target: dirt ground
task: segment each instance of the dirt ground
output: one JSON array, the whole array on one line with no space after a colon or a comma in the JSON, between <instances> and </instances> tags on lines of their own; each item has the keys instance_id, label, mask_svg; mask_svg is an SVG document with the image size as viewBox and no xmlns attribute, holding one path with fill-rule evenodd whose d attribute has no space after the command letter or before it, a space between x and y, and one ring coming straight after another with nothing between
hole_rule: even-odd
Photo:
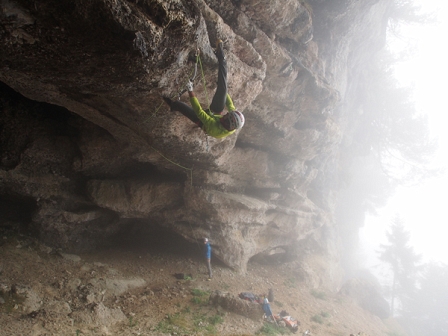
<instances>
[{"instance_id":1,"label":"dirt ground","mask_svg":"<svg viewBox=\"0 0 448 336\"><path fill-rule=\"evenodd\" d=\"M301 335L308 329L313 336L347 336L361 332L371 336L393 336L404 335L392 320L383 321L360 308L348 297L307 287L293 278L294 262L278 265L266 265L249 263L247 275L240 275L213 259L214 277L209 282L199 245L185 250L174 241L171 245L163 242L149 246L131 246L111 249L89 254L65 254L38 243L35 239L13 235L2 235L0 239L0 330L1 336L18 335L237 335L273 334L277 331L289 334L286 329L276 330L273 324L264 324L263 319L252 320L209 304L208 299L211 292L217 290L235 295L247 291L257 294L267 293L269 288L274 288L275 301L270 305L275 314L284 309L301 323L297 335ZM177 280L174 273L185 273L184 280Z\"/></svg>"}]
</instances>

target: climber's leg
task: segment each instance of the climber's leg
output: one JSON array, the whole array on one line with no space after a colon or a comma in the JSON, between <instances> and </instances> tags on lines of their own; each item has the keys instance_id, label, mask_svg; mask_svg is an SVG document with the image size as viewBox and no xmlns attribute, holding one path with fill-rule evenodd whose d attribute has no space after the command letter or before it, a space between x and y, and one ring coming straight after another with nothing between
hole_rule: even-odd
<instances>
[{"instance_id":1,"label":"climber's leg","mask_svg":"<svg viewBox=\"0 0 448 336\"><path fill-rule=\"evenodd\" d=\"M177 111L181 113L186 117L196 124L200 126L202 126L202 122L200 120L196 115L194 111L191 107L184 103L180 101L172 100L171 99L167 97L163 97L164 101L170 106L171 111Z\"/></svg>"},{"instance_id":2,"label":"climber's leg","mask_svg":"<svg viewBox=\"0 0 448 336\"><path fill-rule=\"evenodd\" d=\"M218 59L219 66L218 70L217 87L216 91L211 103L210 108L211 111L216 114L220 114L224 110L226 102L227 90L227 65L223 49L223 43L220 39L217 42L217 48L216 55Z\"/></svg>"}]
</instances>

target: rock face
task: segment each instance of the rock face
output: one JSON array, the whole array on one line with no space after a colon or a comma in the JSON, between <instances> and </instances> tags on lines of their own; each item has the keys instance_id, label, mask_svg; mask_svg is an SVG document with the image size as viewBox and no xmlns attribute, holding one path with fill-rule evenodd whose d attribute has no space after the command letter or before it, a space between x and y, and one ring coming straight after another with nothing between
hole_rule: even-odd
<instances>
[{"instance_id":1,"label":"rock face","mask_svg":"<svg viewBox=\"0 0 448 336\"><path fill-rule=\"evenodd\" d=\"M347 126L347 114L355 88L349 85L357 68L384 41L386 0L354 1L191 0L44 0L37 2L22 0L0 0L0 79L2 83L0 127L1 145L0 182L2 225L20 222L47 243L71 251L85 250L105 243L115 235L138 224L149 229L156 226L172 230L191 242L210 237L215 257L243 272L250 257L280 248L300 255L306 265L307 254L327 260L323 277L334 283L339 280L336 230L334 219L340 143ZM169 111L160 96L176 96L191 75L194 64L190 60L199 48L201 61L194 91L204 106L208 105L216 85L217 62L213 49L217 38L223 39L229 68L229 90L236 107L246 115L246 126L234 135L218 140L207 136L197 127L178 113Z\"/></svg>"}]
</instances>

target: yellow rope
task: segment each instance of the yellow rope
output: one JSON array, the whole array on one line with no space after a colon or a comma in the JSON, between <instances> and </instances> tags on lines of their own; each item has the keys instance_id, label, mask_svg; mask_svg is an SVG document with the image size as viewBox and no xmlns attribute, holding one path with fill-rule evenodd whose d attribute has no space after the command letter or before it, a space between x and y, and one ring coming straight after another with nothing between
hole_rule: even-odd
<instances>
[{"instance_id":1,"label":"yellow rope","mask_svg":"<svg viewBox=\"0 0 448 336\"><path fill-rule=\"evenodd\" d=\"M144 123L146 123L155 116L163 104L163 101L157 108L153 114L148 117L148 118L144 120Z\"/></svg>"},{"instance_id":2,"label":"yellow rope","mask_svg":"<svg viewBox=\"0 0 448 336\"><path fill-rule=\"evenodd\" d=\"M144 123L148 122L151 119L156 115L161 107L164 103L162 102L156 109L154 113L149 116L148 118L144 120ZM205 79L200 58L199 53L198 53L196 57L196 63L199 63L201 67L201 71L204 84L204 88L205 86ZM194 70L193 69L189 77L191 79L194 73ZM173 96L170 98L175 98L175 96ZM186 82L184 86L187 84ZM208 100L208 97L207 98Z\"/></svg>"},{"instance_id":3,"label":"yellow rope","mask_svg":"<svg viewBox=\"0 0 448 336\"><path fill-rule=\"evenodd\" d=\"M194 169L183 166L168 158L158 150L152 146L150 145L149 145L150 147L166 160L171 163L179 167L188 171L189 171L190 177L190 184L193 185L192 182L192 172L193 170Z\"/></svg>"},{"instance_id":4,"label":"yellow rope","mask_svg":"<svg viewBox=\"0 0 448 336\"><path fill-rule=\"evenodd\" d=\"M208 108L210 108L210 106L206 84L205 77L203 69L202 62L198 53L198 59L201 71L201 75L204 88L204 90L206 98Z\"/></svg>"},{"instance_id":5,"label":"yellow rope","mask_svg":"<svg viewBox=\"0 0 448 336\"><path fill-rule=\"evenodd\" d=\"M179 167L188 171L189 171L190 179L190 183L192 187L193 184L192 173L193 169L185 167L168 158L158 150L152 146L150 145L151 148L155 151L162 157L169 162ZM204 72L201 59L199 53L198 53L196 57L196 63L199 63L201 71L201 75L203 84L208 107L210 107L207 90ZM156 115L163 104L163 101L156 109L154 113L147 118L147 119L143 121L146 123ZM192 74L193 75L194 74L194 70L193 69ZM188 77L191 78L192 76Z\"/></svg>"}]
</instances>

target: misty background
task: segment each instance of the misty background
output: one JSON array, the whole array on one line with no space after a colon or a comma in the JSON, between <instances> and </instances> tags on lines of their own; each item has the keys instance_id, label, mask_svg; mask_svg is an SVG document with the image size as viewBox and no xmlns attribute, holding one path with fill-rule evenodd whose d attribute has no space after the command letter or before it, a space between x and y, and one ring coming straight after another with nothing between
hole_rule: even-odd
<instances>
[{"instance_id":1,"label":"misty background","mask_svg":"<svg viewBox=\"0 0 448 336\"><path fill-rule=\"evenodd\" d=\"M427 1L414 0L414 4L420 8L419 12L427 16L427 22L421 24L406 22L398 24L388 35L387 47L398 61L393 65L392 70L399 86L407 88L412 91L412 96L417 112L422 116L426 117L429 136L436 144L436 150L425 164L429 172L416 180L409 180L396 186L393 193L384 204L376 207L366 213L363 227L359 230L359 247L356 259L360 266L366 268L377 277L391 306L392 314L401 320L410 335L448 335L448 326L446 317L448 312L448 294L445 289L447 280L448 248L446 241L445 228L448 223L446 211L446 191L448 187L448 176L446 172L448 161L448 137L446 131L448 117L446 103L446 89L448 51L444 44L448 30L448 2L435 0Z\"/></svg>"},{"instance_id":2,"label":"misty background","mask_svg":"<svg viewBox=\"0 0 448 336\"><path fill-rule=\"evenodd\" d=\"M393 218L397 213L401 216L406 227L411 233L410 244L414 246L417 252L422 254L424 260L429 261L433 260L448 263L448 247L443 232L448 221L445 209L446 205L446 191L448 187L448 177L445 170L448 163L448 137L446 131L448 116L446 101L445 82L448 77L448 68L447 64L448 52L443 43L448 31L448 5L447 1L432 0L414 2L421 7L422 12L434 14L434 21L424 24L402 24L398 34L389 33L388 46L392 52L401 57L401 61L394 65L395 76L403 86L411 87L417 108L420 113L428 115L430 135L437 139L438 147L430 163L433 167L442 169L439 175L430 177L418 184L398 187L385 206L377 210L377 214L369 213L366 218L364 227L360 230L361 248L361 260L366 260L365 266L375 268L378 262L375 252L378 248L379 242L384 243L386 238L385 233Z\"/></svg>"}]
</instances>

